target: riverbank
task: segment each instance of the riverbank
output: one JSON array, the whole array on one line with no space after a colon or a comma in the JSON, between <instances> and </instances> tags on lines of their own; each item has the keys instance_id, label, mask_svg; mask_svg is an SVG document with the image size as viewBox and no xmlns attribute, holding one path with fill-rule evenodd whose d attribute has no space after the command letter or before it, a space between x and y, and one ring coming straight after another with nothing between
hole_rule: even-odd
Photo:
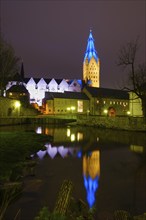
<instances>
[{"instance_id":1,"label":"riverbank","mask_svg":"<svg viewBox=\"0 0 146 220\"><path fill-rule=\"evenodd\" d=\"M120 130L135 131L146 132L146 120L142 117L106 117L100 116L80 115L46 115L37 115L37 116L17 117L1 117L0 120L0 126L12 125L29 124L57 124L62 125L66 124L73 125L89 126L93 127Z\"/></svg>"},{"instance_id":2,"label":"riverbank","mask_svg":"<svg viewBox=\"0 0 146 220\"><path fill-rule=\"evenodd\" d=\"M65 124L69 123L76 122L76 116L56 116L52 115L54 116L50 116L38 115L40 116L35 116L19 117L1 117L0 120L0 126L14 125L29 124Z\"/></svg>"},{"instance_id":3,"label":"riverbank","mask_svg":"<svg viewBox=\"0 0 146 220\"><path fill-rule=\"evenodd\" d=\"M77 125L85 126L89 126L101 128L105 128L119 130L136 131L146 132L146 122L144 118L142 117L111 117L95 116L79 115L77 118Z\"/></svg>"}]
</instances>

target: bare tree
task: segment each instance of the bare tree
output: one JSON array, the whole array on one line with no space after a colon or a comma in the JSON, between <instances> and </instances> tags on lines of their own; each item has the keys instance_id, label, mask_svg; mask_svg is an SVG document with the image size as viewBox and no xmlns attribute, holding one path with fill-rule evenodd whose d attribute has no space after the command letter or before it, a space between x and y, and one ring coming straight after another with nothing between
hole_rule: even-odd
<instances>
[{"instance_id":1,"label":"bare tree","mask_svg":"<svg viewBox=\"0 0 146 220\"><path fill-rule=\"evenodd\" d=\"M7 83L12 76L17 72L18 67L17 63L18 65L19 58L15 56L14 50L10 44L8 44L0 35L0 95L3 96L3 93L5 89Z\"/></svg>"},{"instance_id":2,"label":"bare tree","mask_svg":"<svg viewBox=\"0 0 146 220\"><path fill-rule=\"evenodd\" d=\"M139 48L138 39L136 39L136 41L128 43L120 49L117 63L118 65L124 67L124 69L128 69L128 74L130 86L124 88L128 91L134 92L137 96L137 97L141 99L142 103L142 109L144 117L146 117L146 63L136 65L136 56Z\"/></svg>"}]
</instances>

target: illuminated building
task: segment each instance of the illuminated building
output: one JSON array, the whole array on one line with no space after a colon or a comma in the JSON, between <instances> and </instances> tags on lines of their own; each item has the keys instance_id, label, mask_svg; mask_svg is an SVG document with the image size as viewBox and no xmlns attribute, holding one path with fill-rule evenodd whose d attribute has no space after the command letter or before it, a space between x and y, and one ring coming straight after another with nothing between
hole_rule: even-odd
<instances>
[{"instance_id":1,"label":"illuminated building","mask_svg":"<svg viewBox=\"0 0 146 220\"><path fill-rule=\"evenodd\" d=\"M112 117L117 115L120 116L121 114L121 116L125 115L126 117L128 110L129 112L129 96L128 92L120 90L105 88L98 88L86 86L86 87L83 88L83 92L87 95L90 100L90 107L89 107L91 116L92 115L99 115L108 116Z\"/></svg>"},{"instance_id":2,"label":"illuminated building","mask_svg":"<svg viewBox=\"0 0 146 220\"><path fill-rule=\"evenodd\" d=\"M130 97L129 107L130 115L132 116L136 116L134 117L139 116L137 117L142 116L143 116L142 107L142 103L140 98L133 92L129 92L129 99Z\"/></svg>"},{"instance_id":3,"label":"illuminated building","mask_svg":"<svg viewBox=\"0 0 146 220\"><path fill-rule=\"evenodd\" d=\"M94 40L91 29L90 32L89 36L86 50L83 65L83 80L90 86L95 87L99 87L100 85L100 62L99 58L95 49L94 42Z\"/></svg>"},{"instance_id":4,"label":"illuminated building","mask_svg":"<svg viewBox=\"0 0 146 220\"><path fill-rule=\"evenodd\" d=\"M45 114L67 114L71 113L109 116L124 115L130 114L129 105L129 97L128 92L114 89L102 88L100 86L100 62L94 43L94 39L91 31L90 31L83 63L83 79L63 79L35 78L24 78L24 68L22 63L20 74L17 73L12 81L9 82L6 87L6 94L8 98L11 94L10 92L12 87L19 86L24 86L29 94L29 102L36 108Z\"/></svg>"},{"instance_id":5,"label":"illuminated building","mask_svg":"<svg viewBox=\"0 0 146 220\"><path fill-rule=\"evenodd\" d=\"M47 92L45 98L45 113L48 114L69 114L78 113L87 114L87 111L89 111L89 98L83 93L66 92L62 93L57 93Z\"/></svg>"}]
</instances>

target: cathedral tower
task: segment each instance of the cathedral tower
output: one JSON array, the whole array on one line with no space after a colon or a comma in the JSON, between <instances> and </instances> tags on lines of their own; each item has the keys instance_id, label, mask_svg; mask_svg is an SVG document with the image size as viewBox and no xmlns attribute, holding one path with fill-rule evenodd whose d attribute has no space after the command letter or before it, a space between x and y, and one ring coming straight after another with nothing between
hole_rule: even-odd
<instances>
[{"instance_id":1,"label":"cathedral tower","mask_svg":"<svg viewBox=\"0 0 146 220\"><path fill-rule=\"evenodd\" d=\"M99 87L100 85L100 61L98 57L97 53L95 49L94 43L94 39L92 35L92 31L90 30L89 38L88 39L87 46L84 59L83 66L83 80L90 86L95 87Z\"/></svg>"}]
</instances>

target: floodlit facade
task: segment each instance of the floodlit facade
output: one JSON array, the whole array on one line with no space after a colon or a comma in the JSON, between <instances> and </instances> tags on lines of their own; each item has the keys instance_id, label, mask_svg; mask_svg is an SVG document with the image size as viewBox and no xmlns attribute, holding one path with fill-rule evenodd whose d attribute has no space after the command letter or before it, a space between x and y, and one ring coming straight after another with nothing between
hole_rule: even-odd
<instances>
[{"instance_id":1,"label":"floodlit facade","mask_svg":"<svg viewBox=\"0 0 146 220\"><path fill-rule=\"evenodd\" d=\"M30 77L32 78L25 78L22 80L16 81L12 81L8 83L6 87L6 91L9 91L13 85L24 85L27 90L28 90L30 97L30 103L35 103L39 106L42 106L42 101L45 97L45 93L48 92L55 92L64 93L65 91L80 92L81 92L82 86L82 80L72 79L74 80L62 79L54 79L36 78Z\"/></svg>"},{"instance_id":2,"label":"floodlit facade","mask_svg":"<svg viewBox=\"0 0 146 220\"><path fill-rule=\"evenodd\" d=\"M89 110L91 115L110 116L110 117L119 116L126 116L129 112L129 94L125 91L118 90L114 89L102 88L88 87L84 87L83 92L87 95L90 100L90 105Z\"/></svg>"},{"instance_id":3,"label":"floodlit facade","mask_svg":"<svg viewBox=\"0 0 146 220\"><path fill-rule=\"evenodd\" d=\"M100 62L99 58L95 49L93 36L91 30L88 38L87 47L84 58L83 67L83 79L57 79L51 78L53 79L45 78L32 78L34 77L26 78L24 76L24 70L23 63L22 63L20 75L18 72L14 77L13 80L7 83L6 90L7 92L12 86L17 85L24 85L28 91L29 92L30 102L35 104L39 106L42 106L42 101L45 97L45 93L48 92L56 92L63 93L67 91L74 92L81 92L84 83L90 85L88 86L99 87L100 85Z\"/></svg>"},{"instance_id":4,"label":"floodlit facade","mask_svg":"<svg viewBox=\"0 0 146 220\"><path fill-rule=\"evenodd\" d=\"M89 111L89 98L83 93L79 93L69 92L59 93L47 92L45 96L44 103L44 113L49 114L70 114L87 114Z\"/></svg>"},{"instance_id":5,"label":"floodlit facade","mask_svg":"<svg viewBox=\"0 0 146 220\"><path fill-rule=\"evenodd\" d=\"M71 79L39 78L30 77L25 79L24 74L23 62L22 65L20 74L17 73L12 81L8 82L6 89L6 96L11 98L14 94L16 99L16 93L12 92L12 88L17 86L24 87L28 91L29 101L33 106L45 114L70 114L68 113L81 114L107 116L142 116L141 102L140 99L135 99L134 94L130 93L130 107L129 104L129 94L125 91L118 90L114 89L102 88L100 86L100 60L96 51L94 43L94 39L91 31L90 31L87 43L86 51L84 56L83 67L83 79ZM26 96L26 90L25 93L17 94L19 98L19 96Z\"/></svg>"},{"instance_id":6,"label":"floodlit facade","mask_svg":"<svg viewBox=\"0 0 146 220\"><path fill-rule=\"evenodd\" d=\"M137 97L137 95L133 92L129 92L129 100L130 98L129 105L129 112L131 116L138 117L142 117L143 115L142 108L142 104L141 99Z\"/></svg>"},{"instance_id":7,"label":"floodlit facade","mask_svg":"<svg viewBox=\"0 0 146 220\"><path fill-rule=\"evenodd\" d=\"M91 30L89 36L86 50L84 58L83 67L83 79L89 86L94 87L99 87L100 85L100 61L96 49L95 51L94 40L92 33L92 31Z\"/></svg>"}]
</instances>

